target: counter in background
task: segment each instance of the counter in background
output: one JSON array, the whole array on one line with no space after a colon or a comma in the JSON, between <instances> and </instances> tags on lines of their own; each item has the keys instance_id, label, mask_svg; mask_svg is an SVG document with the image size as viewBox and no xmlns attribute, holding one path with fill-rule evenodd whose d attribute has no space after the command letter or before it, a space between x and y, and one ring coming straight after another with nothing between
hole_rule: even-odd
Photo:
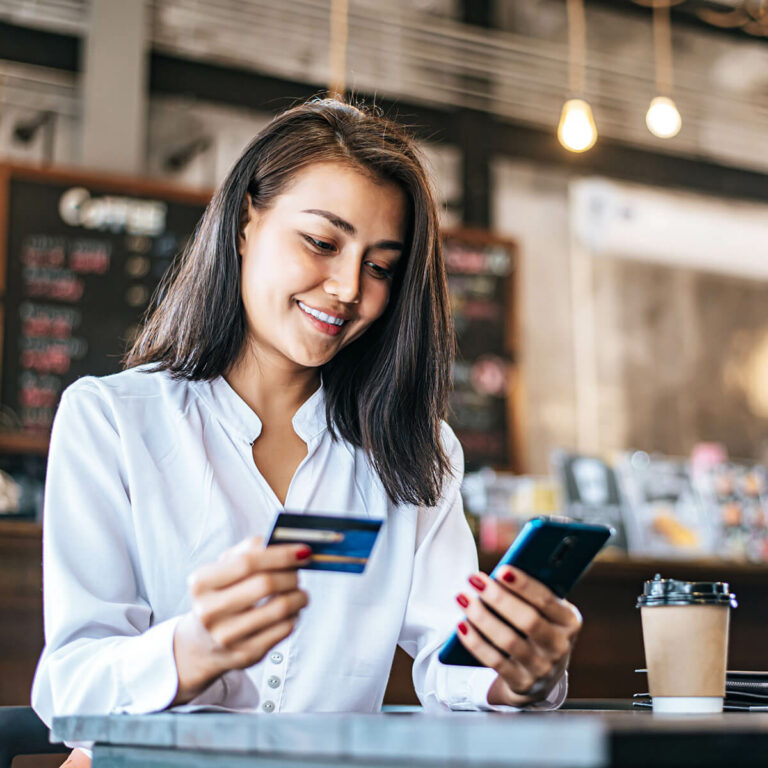
<instances>
[{"instance_id":1,"label":"counter in background","mask_svg":"<svg viewBox=\"0 0 768 768\"><path fill-rule=\"evenodd\" d=\"M729 664L730 669L768 669L765 648L768 635L763 606L768 583L768 567L714 561L708 562L597 561L573 592L572 599L584 615L584 627L572 658L570 696L577 698L628 698L645 685L645 679L632 671L645 666L639 616L634 606L643 582L658 572L675 578L728 581L739 599L739 607L732 612ZM41 527L36 523L0 520L0 613L4 630L0 634L0 705L27 704L36 663L43 646ZM385 699L388 704L417 704L410 676L410 658L398 649ZM482 553L480 567L489 572L499 557L495 554Z\"/></svg>"},{"instance_id":2,"label":"counter in background","mask_svg":"<svg viewBox=\"0 0 768 768\"><path fill-rule=\"evenodd\" d=\"M0 705L28 704L31 685L37 661L43 646L42 589L42 530L40 525L26 521L0 520L0 625Z\"/></svg>"}]
</instances>

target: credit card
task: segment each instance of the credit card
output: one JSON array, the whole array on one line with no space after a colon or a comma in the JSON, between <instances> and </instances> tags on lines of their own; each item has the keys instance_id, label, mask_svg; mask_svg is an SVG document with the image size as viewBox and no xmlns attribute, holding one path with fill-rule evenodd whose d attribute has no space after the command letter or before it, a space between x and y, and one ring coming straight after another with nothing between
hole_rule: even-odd
<instances>
[{"instance_id":1,"label":"credit card","mask_svg":"<svg viewBox=\"0 0 768 768\"><path fill-rule=\"evenodd\" d=\"M305 544L311 547L313 554L308 563L301 568L305 569L355 573L363 573L383 521L359 518L308 513L279 512L267 540L267 545L278 544Z\"/></svg>"}]
</instances>

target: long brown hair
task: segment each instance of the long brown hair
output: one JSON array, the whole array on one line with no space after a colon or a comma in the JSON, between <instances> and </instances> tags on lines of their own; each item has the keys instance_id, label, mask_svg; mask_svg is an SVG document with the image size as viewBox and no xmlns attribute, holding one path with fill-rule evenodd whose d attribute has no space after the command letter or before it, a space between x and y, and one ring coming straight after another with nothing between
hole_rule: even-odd
<instances>
[{"instance_id":1,"label":"long brown hair","mask_svg":"<svg viewBox=\"0 0 768 768\"><path fill-rule=\"evenodd\" d=\"M242 301L238 235L246 194L256 209L267 209L299 170L317 162L342 162L400 186L409 202L409 222L404 253L392 284L390 300L382 316L360 337L345 347L322 368L328 427L334 439L340 437L364 450L392 501L432 506L437 502L449 463L441 442L441 422L446 410L454 348L454 337L434 199L424 165L414 141L402 127L373 110L330 99L315 99L290 109L275 117L245 150L211 200L181 259L160 284L143 329L125 360L126 367L153 364L152 370L167 370L180 379L207 380L225 374L237 360L246 341L246 320Z\"/></svg>"}]
</instances>

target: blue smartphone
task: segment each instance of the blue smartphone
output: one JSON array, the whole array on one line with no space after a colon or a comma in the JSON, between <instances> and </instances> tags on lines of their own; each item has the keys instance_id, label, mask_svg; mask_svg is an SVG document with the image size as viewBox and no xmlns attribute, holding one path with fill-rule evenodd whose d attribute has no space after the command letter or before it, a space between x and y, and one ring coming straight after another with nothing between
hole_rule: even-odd
<instances>
[{"instance_id":1,"label":"blue smartphone","mask_svg":"<svg viewBox=\"0 0 768 768\"><path fill-rule=\"evenodd\" d=\"M594 558L613 533L613 529L604 525L559 520L545 517L537 517L528 521L490 575L494 578L503 566L512 565L544 584L557 595L562 598L568 594ZM442 663L463 666L483 666L461 643L455 630L440 650L438 658Z\"/></svg>"}]
</instances>

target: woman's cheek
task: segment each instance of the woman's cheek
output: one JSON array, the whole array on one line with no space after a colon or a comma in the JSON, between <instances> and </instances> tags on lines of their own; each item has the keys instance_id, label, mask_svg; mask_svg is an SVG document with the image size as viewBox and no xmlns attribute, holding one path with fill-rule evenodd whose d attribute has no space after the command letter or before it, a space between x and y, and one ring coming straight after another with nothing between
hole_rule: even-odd
<instances>
[{"instance_id":1,"label":"woman's cheek","mask_svg":"<svg viewBox=\"0 0 768 768\"><path fill-rule=\"evenodd\" d=\"M311 254L307 253L305 249L298 250L294 247L293 251L284 251L279 262L279 280L292 293L297 293L314 288L323 283L325 277L322 270L320 260Z\"/></svg>"},{"instance_id":2,"label":"woman's cheek","mask_svg":"<svg viewBox=\"0 0 768 768\"><path fill-rule=\"evenodd\" d=\"M391 293L391 284L390 280L377 280L378 284L375 297L375 308L373 311L373 321L382 316L388 305Z\"/></svg>"}]
</instances>

